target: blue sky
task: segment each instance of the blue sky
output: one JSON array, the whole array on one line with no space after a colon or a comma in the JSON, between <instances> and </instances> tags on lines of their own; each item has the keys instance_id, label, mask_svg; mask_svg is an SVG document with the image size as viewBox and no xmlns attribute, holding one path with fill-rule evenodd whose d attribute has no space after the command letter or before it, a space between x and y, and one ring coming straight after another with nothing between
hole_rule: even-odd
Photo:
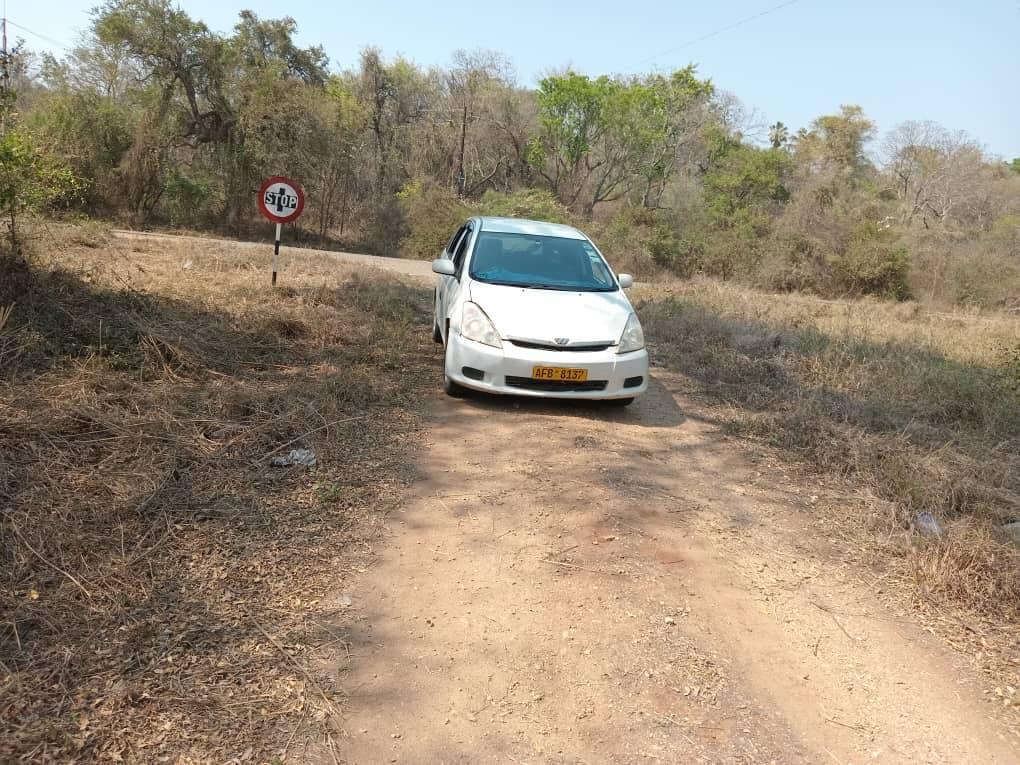
<instances>
[{"instance_id":1,"label":"blue sky","mask_svg":"<svg viewBox=\"0 0 1020 765\"><path fill-rule=\"evenodd\" d=\"M542 73L568 65L589 74L667 71L692 62L719 87L734 94L766 122L781 120L795 129L845 103L859 103L884 132L907 119L929 119L970 133L993 153L1011 159L1020 153L1020 0L973 0L966 2L899 0L728 0L724 2L670 2L650 0L585 0L482 2L478 0L420 0L416 2L296 0L287 3L262 0L233 3L181 0L178 5L216 30L229 31L241 7L267 17L290 15L297 19L301 44L322 44L336 67L352 66L362 46L377 45L388 55L402 54L424 66L447 64L455 48L499 50L513 60L522 84L533 84ZM11 27L9 37L22 36L34 49L58 49L57 43L71 43L88 24L88 11L100 0L6 0L7 17L37 34ZM766 12L733 28L725 27Z\"/></svg>"}]
</instances>

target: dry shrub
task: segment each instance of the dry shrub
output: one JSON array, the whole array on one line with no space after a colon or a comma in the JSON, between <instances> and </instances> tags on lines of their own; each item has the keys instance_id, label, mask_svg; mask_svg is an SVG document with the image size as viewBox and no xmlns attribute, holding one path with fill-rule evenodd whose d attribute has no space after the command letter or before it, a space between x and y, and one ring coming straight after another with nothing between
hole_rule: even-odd
<instances>
[{"instance_id":1,"label":"dry shrub","mask_svg":"<svg viewBox=\"0 0 1020 765\"><path fill-rule=\"evenodd\" d=\"M948 531L943 543L907 553L917 572L918 587L925 593L999 619L1020 617L1020 551L1008 545L1001 524L1020 518L1020 406L999 349L1020 340L1020 322L1003 317L934 314L913 304L857 303L761 294L730 285L700 281L667 289L647 290L639 310L647 333L665 361L699 380L704 391L730 405L728 428L788 450L819 469L863 482L898 509L894 517L865 518L862 527L905 540L919 512L931 512Z\"/></svg>"},{"instance_id":2,"label":"dry shrub","mask_svg":"<svg viewBox=\"0 0 1020 765\"><path fill-rule=\"evenodd\" d=\"M973 519L966 519L950 526L939 540L921 540L912 557L918 594L936 602L965 603L976 612L1005 623L1015 625L1020 619L1020 553L1011 545L1002 542L993 526Z\"/></svg>"},{"instance_id":3,"label":"dry shrub","mask_svg":"<svg viewBox=\"0 0 1020 765\"><path fill-rule=\"evenodd\" d=\"M16 332L27 350L0 374L0 724L0 761L228 761L251 749L253 761L269 761L300 724L300 737L337 730L335 678L315 673L315 645L336 645L329 594L336 591L406 479L401 468L418 426L415 410L434 361L428 330L429 292L370 275L348 280L345 270L313 256L288 260L280 290L269 290L264 256L210 245L189 254L193 266L182 273L180 252L148 241L134 247L67 245L52 262L20 271L18 301L0 337ZM299 446L316 451L316 468L270 468L270 458ZM0 305L10 305L12 280L0 280ZM398 347L377 342L382 336L401 341ZM322 500L321 485L331 486L329 503ZM345 340L330 343L324 327Z\"/></svg>"}]
</instances>

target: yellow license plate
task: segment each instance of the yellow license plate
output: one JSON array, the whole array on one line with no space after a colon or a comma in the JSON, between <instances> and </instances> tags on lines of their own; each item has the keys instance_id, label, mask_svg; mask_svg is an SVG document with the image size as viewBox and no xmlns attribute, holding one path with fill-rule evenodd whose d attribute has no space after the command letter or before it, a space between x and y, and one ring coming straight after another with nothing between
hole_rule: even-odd
<instances>
[{"instance_id":1,"label":"yellow license plate","mask_svg":"<svg viewBox=\"0 0 1020 765\"><path fill-rule=\"evenodd\" d=\"M534 366L532 376L534 380L577 382L582 382L587 380L588 376L588 370L581 368L566 368L556 367Z\"/></svg>"}]
</instances>

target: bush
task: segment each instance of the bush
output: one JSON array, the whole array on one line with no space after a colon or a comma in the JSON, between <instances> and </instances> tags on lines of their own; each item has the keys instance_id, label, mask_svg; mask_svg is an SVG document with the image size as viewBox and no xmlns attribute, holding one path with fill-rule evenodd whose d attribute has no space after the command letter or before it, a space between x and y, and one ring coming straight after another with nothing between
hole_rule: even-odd
<instances>
[{"instance_id":1,"label":"bush","mask_svg":"<svg viewBox=\"0 0 1020 765\"><path fill-rule=\"evenodd\" d=\"M201 222L213 196L213 190L211 184L203 179L190 177L176 169L166 181L162 199L163 209L171 225L194 225Z\"/></svg>"},{"instance_id":2,"label":"bush","mask_svg":"<svg viewBox=\"0 0 1020 765\"><path fill-rule=\"evenodd\" d=\"M396 197L384 197L380 203L371 208L365 232L366 238L362 246L371 254L392 257L402 253L403 242L412 235L414 230L409 227L407 210L403 204L403 200ZM438 253L438 247L433 254L426 256L433 259ZM446 234L447 238L453 229Z\"/></svg>"},{"instance_id":3,"label":"bush","mask_svg":"<svg viewBox=\"0 0 1020 765\"><path fill-rule=\"evenodd\" d=\"M955 304L982 308L1007 307L1020 300L1020 262L1015 258L978 251L955 258L949 264L946 277L948 296Z\"/></svg>"},{"instance_id":4,"label":"bush","mask_svg":"<svg viewBox=\"0 0 1020 765\"><path fill-rule=\"evenodd\" d=\"M408 233L400 242L400 253L403 257L427 260L437 258L453 232L472 213L467 205L448 190L432 186L426 186L417 180L406 185L396 196L403 214Z\"/></svg>"},{"instance_id":5,"label":"bush","mask_svg":"<svg viewBox=\"0 0 1020 765\"><path fill-rule=\"evenodd\" d=\"M552 193L541 189L527 189L506 194L490 190L486 191L476 206L477 214L491 216L520 217L556 223L569 223L568 211L556 199Z\"/></svg>"},{"instance_id":6,"label":"bush","mask_svg":"<svg viewBox=\"0 0 1020 765\"><path fill-rule=\"evenodd\" d=\"M983 237L986 243L990 244L996 251L1015 257L1020 257L1020 214L1006 214L996 219Z\"/></svg>"},{"instance_id":7,"label":"bush","mask_svg":"<svg viewBox=\"0 0 1020 765\"><path fill-rule=\"evenodd\" d=\"M899 243L896 235L887 229L881 229L871 223L861 226L851 240L845 252L832 258L831 263L837 289L847 294L858 296L872 295L902 300L910 298L908 278L910 271L910 258L906 248Z\"/></svg>"},{"instance_id":8,"label":"bush","mask_svg":"<svg viewBox=\"0 0 1020 765\"><path fill-rule=\"evenodd\" d=\"M686 279L692 276L701 265L704 255L704 244L697 231L682 233L673 221L660 211L634 206L625 206L616 212L601 231L595 231L600 246L613 266L642 276L663 269Z\"/></svg>"}]
</instances>

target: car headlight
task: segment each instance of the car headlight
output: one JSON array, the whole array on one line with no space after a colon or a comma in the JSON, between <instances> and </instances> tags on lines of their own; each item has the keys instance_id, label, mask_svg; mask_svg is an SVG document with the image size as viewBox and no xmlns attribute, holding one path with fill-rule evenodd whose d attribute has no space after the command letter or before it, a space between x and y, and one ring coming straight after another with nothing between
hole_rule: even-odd
<instances>
[{"instance_id":1,"label":"car headlight","mask_svg":"<svg viewBox=\"0 0 1020 765\"><path fill-rule=\"evenodd\" d=\"M465 338L497 348L501 348L502 344L499 336L490 319L478 305L472 302L464 302L461 327L461 335Z\"/></svg>"},{"instance_id":2,"label":"car headlight","mask_svg":"<svg viewBox=\"0 0 1020 765\"><path fill-rule=\"evenodd\" d=\"M619 354L628 353L642 349L645 345L643 331L639 320L635 313L631 313L629 317L619 341L617 352Z\"/></svg>"}]
</instances>

